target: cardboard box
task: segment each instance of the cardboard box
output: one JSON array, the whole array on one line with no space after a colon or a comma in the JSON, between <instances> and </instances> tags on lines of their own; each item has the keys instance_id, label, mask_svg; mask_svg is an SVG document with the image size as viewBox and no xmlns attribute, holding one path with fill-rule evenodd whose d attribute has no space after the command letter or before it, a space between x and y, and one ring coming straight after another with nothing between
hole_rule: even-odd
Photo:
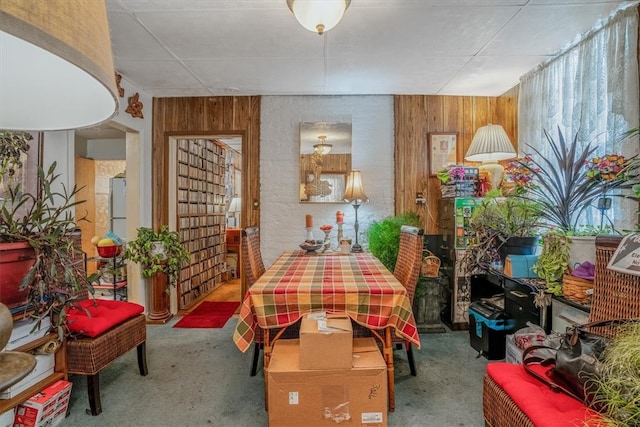
<instances>
[{"instance_id":1,"label":"cardboard box","mask_svg":"<svg viewBox=\"0 0 640 427\"><path fill-rule=\"evenodd\" d=\"M353 340L352 368L348 370L302 370L300 366L300 346L298 340L280 340L275 344L267 371L269 427L275 427L352 426L378 427L387 425L387 369L386 364L373 338L359 338Z\"/></svg>"},{"instance_id":2,"label":"cardboard box","mask_svg":"<svg viewBox=\"0 0 640 427\"><path fill-rule=\"evenodd\" d=\"M14 397L28 388L50 375L54 372L55 356L52 352L51 354L40 355L36 355L36 367L24 378L12 386L0 392L0 399L9 399Z\"/></svg>"},{"instance_id":3,"label":"cardboard box","mask_svg":"<svg viewBox=\"0 0 640 427\"><path fill-rule=\"evenodd\" d=\"M8 342L7 343L4 350L13 350L21 346L25 345L42 337L47 334L51 327L51 321L49 317L44 317L36 329L37 319L25 319L14 322L12 332Z\"/></svg>"},{"instance_id":4,"label":"cardboard box","mask_svg":"<svg viewBox=\"0 0 640 427\"><path fill-rule=\"evenodd\" d=\"M17 407L14 422L14 427L33 427L52 426L54 421L59 424L64 418L61 414L65 414L68 407L69 399L72 383L62 380L58 380Z\"/></svg>"},{"instance_id":5,"label":"cardboard box","mask_svg":"<svg viewBox=\"0 0 640 427\"><path fill-rule=\"evenodd\" d=\"M300 340L300 369L352 369L352 350L353 332L350 318L342 316L338 317L327 316L324 320L315 320L306 316L301 321L299 334Z\"/></svg>"}]
</instances>

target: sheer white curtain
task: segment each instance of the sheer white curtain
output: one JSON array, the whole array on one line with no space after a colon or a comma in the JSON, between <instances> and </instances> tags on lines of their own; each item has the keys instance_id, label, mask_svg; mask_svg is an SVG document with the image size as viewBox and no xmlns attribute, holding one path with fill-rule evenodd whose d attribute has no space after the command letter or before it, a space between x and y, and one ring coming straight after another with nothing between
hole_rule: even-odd
<instances>
[{"instance_id":1,"label":"sheer white curtain","mask_svg":"<svg viewBox=\"0 0 640 427\"><path fill-rule=\"evenodd\" d=\"M630 128L638 127L640 110L638 65L638 2L619 10L571 45L521 78L520 82L518 114L519 140L519 150L522 154L531 152L528 146L532 146L544 153L548 153L547 143L542 132L544 128L556 139L558 126L567 140L572 140L577 133L579 142L583 144L591 143L599 147L597 154L620 153L628 157L638 153L639 149L637 140L621 142L621 135ZM608 212L609 217L615 217L616 229L633 228L635 205L615 197L613 212ZM592 211L584 222L593 224L600 213Z\"/></svg>"}]
</instances>

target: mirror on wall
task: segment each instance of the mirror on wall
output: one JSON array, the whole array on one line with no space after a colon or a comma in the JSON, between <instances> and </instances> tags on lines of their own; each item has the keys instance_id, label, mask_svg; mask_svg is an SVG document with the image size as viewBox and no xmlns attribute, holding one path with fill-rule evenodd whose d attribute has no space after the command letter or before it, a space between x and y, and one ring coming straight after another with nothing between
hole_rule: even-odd
<instances>
[{"instance_id":1,"label":"mirror on wall","mask_svg":"<svg viewBox=\"0 0 640 427\"><path fill-rule=\"evenodd\" d=\"M300 130L300 201L314 203L343 203L343 196L348 174L351 169L351 151L352 129L351 121L345 121L335 122L326 121L322 122L301 122Z\"/></svg>"}]
</instances>

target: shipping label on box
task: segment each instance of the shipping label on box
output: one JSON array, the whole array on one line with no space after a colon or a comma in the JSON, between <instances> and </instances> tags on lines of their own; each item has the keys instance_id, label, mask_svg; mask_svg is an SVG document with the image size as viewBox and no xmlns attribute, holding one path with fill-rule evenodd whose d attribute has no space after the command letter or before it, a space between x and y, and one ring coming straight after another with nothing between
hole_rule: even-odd
<instances>
[{"instance_id":1,"label":"shipping label on box","mask_svg":"<svg viewBox=\"0 0 640 427\"><path fill-rule=\"evenodd\" d=\"M300 346L298 340L280 340L274 348L267 371L267 391L269 427L281 427L354 425L369 427L387 426L387 369L386 364L373 338L359 338L353 340L353 367L349 370L303 370L300 366Z\"/></svg>"},{"instance_id":2,"label":"shipping label on box","mask_svg":"<svg viewBox=\"0 0 640 427\"><path fill-rule=\"evenodd\" d=\"M302 369L352 369L352 349L353 333L350 317L335 317L329 316L315 320L304 316L301 322L299 334L300 340L300 365Z\"/></svg>"},{"instance_id":3,"label":"shipping label on box","mask_svg":"<svg viewBox=\"0 0 640 427\"><path fill-rule=\"evenodd\" d=\"M10 387L0 392L0 399L9 399L14 397L28 388L50 375L54 372L55 356L52 352L51 354L40 355L36 355L36 366L27 376L17 383Z\"/></svg>"}]
</instances>

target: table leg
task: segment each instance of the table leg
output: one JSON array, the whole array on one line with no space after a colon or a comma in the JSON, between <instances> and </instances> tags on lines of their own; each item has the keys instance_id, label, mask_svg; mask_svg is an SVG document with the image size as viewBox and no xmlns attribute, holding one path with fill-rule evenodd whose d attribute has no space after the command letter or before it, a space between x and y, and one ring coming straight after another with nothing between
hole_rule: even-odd
<instances>
[{"instance_id":1,"label":"table leg","mask_svg":"<svg viewBox=\"0 0 640 427\"><path fill-rule=\"evenodd\" d=\"M388 392L389 408L389 412L394 412L395 408L395 390L394 373L393 350L392 338L391 333L391 327L387 327L385 330L384 357L387 364L388 384Z\"/></svg>"},{"instance_id":2,"label":"table leg","mask_svg":"<svg viewBox=\"0 0 640 427\"><path fill-rule=\"evenodd\" d=\"M267 369L269 364L272 347L270 340L270 334L269 329L264 329L264 333L263 352L263 366L264 384L265 406L265 410L268 411L268 378Z\"/></svg>"}]
</instances>

